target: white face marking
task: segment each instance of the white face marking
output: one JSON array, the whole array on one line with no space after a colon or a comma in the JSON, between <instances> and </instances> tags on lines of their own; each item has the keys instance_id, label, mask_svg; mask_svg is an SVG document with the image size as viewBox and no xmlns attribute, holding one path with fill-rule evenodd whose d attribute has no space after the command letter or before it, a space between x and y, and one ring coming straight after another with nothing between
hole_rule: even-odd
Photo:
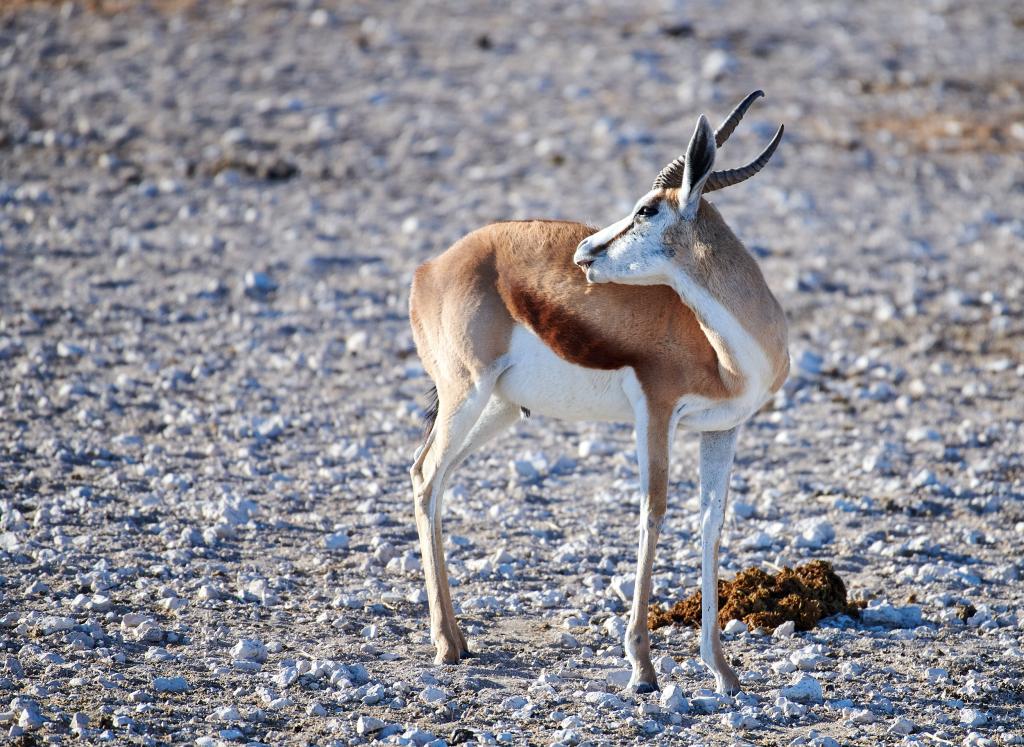
<instances>
[{"instance_id":1,"label":"white face marking","mask_svg":"<svg viewBox=\"0 0 1024 747\"><path fill-rule=\"evenodd\" d=\"M614 223L581 242L573 259L577 262L585 258L594 260L586 272L588 282L595 283L613 282L624 284L653 285L666 283L671 259L666 252L663 239L667 228L682 218L665 200L654 200L657 190L653 190L640 199L628 216ZM644 205L657 205L658 213L652 216L637 215L637 211Z\"/></svg>"}]
</instances>

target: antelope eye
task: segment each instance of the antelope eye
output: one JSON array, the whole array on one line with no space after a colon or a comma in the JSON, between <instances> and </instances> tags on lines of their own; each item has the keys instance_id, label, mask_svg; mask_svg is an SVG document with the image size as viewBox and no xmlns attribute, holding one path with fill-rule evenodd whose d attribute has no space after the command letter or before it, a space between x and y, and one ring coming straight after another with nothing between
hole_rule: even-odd
<instances>
[{"instance_id":1,"label":"antelope eye","mask_svg":"<svg viewBox=\"0 0 1024 747\"><path fill-rule=\"evenodd\" d=\"M639 208L636 213L637 216L650 217L656 215L658 212L658 207L655 205L646 205Z\"/></svg>"}]
</instances>

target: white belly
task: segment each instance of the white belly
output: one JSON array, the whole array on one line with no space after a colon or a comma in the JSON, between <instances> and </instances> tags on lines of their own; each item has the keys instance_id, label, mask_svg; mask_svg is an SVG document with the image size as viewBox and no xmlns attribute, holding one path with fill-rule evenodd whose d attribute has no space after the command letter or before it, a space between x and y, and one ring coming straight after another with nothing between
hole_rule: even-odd
<instances>
[{"instance_id":1,"label":"white belly","mask_svg":"<svg viewBox=\"0 0 1024 747\"><path fill-rule=\"evenodd\" d=\"M624 388L627 379L636 384L634 371L628 368L609 371L582 367L568 362L558 356L531 331L517 324L513 331L507 356L510 366L498 379L495 394L534 413L569 421L586 421L634 422L634 413ZM697 395L684 395L674 407L678 425L691 431L725 430L741 424L757 411L767 398L767 389L759 381L751 383L742 395L724 400L713 400Z\"/></svg>"},{"instance_id":2,"label":"white belly","mask_svg":"<svg viewBox=\"0 0 1024 747\"><path fill-rule=\"evenodd\" d=\"M503 398L534 413L571 421L588 420L633 422L633 411L623 389L624 378L633 374L629 368L609 371L581 367L561 359L531 331L518 324L513 331L507 356L511 365L498 379L496 393Z\"/></svg>"}]
</instances>

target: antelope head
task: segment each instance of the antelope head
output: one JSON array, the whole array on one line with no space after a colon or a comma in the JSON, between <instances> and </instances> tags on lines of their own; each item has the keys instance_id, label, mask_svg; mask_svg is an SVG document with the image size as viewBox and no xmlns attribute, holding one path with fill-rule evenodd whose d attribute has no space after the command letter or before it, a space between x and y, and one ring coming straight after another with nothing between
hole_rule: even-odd
<instances>
[{"instance_id":1,"label":"antelope head","mask_svg":"<svg viewBox=\"0 0 1024 747\"><path fill-rule=\"evenodd\" d=\"M583 240L576 249L573 260L586 274L587 282L644 285L668 284L674 271L692 264L694 241L701 220L720 220L716 213L699 210L702 194L736 184L750 178L765 166L781 140L784 128L781 124L771 142L755 160L742 168L713 172L717 148L727 140L750 106L764 92L756 90L737 106L717 131L713 132L704 114L700 115L684 156L680 156L667 165L657 177L651 190L638 201L629 215Z\"/></svg>"}]
</instances>

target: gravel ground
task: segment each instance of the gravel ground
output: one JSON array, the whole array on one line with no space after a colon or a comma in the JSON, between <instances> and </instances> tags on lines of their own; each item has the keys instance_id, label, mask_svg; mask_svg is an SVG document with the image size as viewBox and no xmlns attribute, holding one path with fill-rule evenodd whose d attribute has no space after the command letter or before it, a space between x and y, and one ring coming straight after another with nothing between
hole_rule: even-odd
<instances>
[{"instance_id":1,"label":"gravel ground","mask_svg":"<svg viewBox=\"0 0 1024 747\"><path fill-rule=\"evenodd\" d=\"M769 12L759 2L619 4L461 2L455 10L426 2L92 2L87 7L18 1L0 7L0 730L23 743L326 743L683 744L1010 744L1024 741L1024 618L1019 545L1024 537L1023 383L1024 375L1024 12L1015 1L830 4L798 0ZM722 153L723 166L744 162L783 120L787 135L773 163L752 182L713 196L729 222L756 254L790 319L794 371L782 394L743 431L723 552L724 574L827 558L869 608L861 621L835 617L809 633L736 630L724 636L746 690L736 698L713 695L692 630L665 628L652 635L663 691L638 697L620 691L628 673L620 642L635 557L638 478L629 426L573 426L534 417L460 470L447 493L445 530L456 603L478 657L456 667L434 667L407 474L427 382L415 355L405 309L412 269L472 228L495 219L540 216L608 223L619 218L684 143L699 110L717 121L750 89L768 91ZM696 438L681 433L655 577L655 602L672 603L697 585Z\"/></svg>"}]
</instances>

